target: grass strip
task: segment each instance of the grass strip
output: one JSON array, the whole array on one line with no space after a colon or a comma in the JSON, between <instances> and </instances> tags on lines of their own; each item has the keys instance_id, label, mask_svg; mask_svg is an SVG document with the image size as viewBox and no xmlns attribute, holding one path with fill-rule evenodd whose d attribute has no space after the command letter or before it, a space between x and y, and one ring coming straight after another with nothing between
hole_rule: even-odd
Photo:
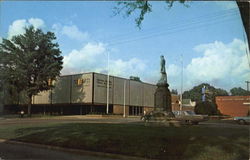
<instances>
[{"instance_id":1,"label":"grass strip","mask_svg":"<svg viewBox=\"0 0 250 160\"><path fill-rule=\"evenodd\" d=\"M227 160L232 160L237 159L241 160L248 159L249 153L249 133L248 129L236 128L208 128L197 126L170 127L154 126L146 126L139 124L100 124L78 123L72 123L62 124L50 123L48 124L31 124L23 126L18 125L6 126L1 126L0 131L0 138L11 139L27 142L73 148L80 149L102 152L121 154L149 158L163 159L180 160L216 160L220 159Z\"/></svg>"}]
</instances>

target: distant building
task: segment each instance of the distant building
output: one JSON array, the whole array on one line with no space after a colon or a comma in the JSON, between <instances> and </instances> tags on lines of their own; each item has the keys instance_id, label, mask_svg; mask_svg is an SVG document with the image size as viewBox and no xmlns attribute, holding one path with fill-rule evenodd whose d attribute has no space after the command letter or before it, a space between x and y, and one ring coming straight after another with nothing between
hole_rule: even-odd
<instances>
[{"instance_id":1,"label":"distant building","mask_svg":"<svg viewBox=\"0 0 250 160\"><path fill-rule=\"evenodd\" d=\"M183 99L182 102L182 110L191 110L193 111L196 104L196 102L192 101L190 100L192 99ZM181 101L180 103L180 96L178 95L173 94L171 95L172 101L172 110L175 111L181 110L180 105Z\"/></svg>"},{"instance_id":2,"label":"distant building","mask_svg":"<svg viewBox=\"0 0 250 160\"><path fill-rule=\"evenodd\" d=\"M235 116L246 116L248 114L250 107L250 96L217 96L216 99L216 103L218 107L218 108L222 114L226 115Z\"/></svg>"},{"instance_id":3,"label":"distant building","mask_svg":"<svg viewBox=\"0 0 250 160\"><path fill-rule=\"evenodd\" d=\"M173 111L180 110L180 96L175 94L171 94L172 109Z\"/></svg>"},{"instance_id":4,"label":"distant building","mask_svg":"<svg viewBox=\"0 0 250 160\"><path fill-rule=\"evenodd\" d=\"M185 110L194 110L195 105L196 107L196 102L191 100L192 99L183 99L182 102L182 109Z\"/></svg>"}]
</instances>

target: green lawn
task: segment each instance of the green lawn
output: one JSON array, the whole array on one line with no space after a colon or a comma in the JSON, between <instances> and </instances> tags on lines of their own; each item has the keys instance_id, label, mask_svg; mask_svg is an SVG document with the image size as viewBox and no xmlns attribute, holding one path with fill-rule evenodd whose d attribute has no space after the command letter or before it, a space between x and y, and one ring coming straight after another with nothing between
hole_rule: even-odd
<instances>
[{"instance_id":1,"label":"green lawn","mask_svg":"<svg viewBox=\"0 0 250 160\"><path fill-rule=\"evenodd\" d=\"M51 124L28 125L22 126L18 125L4 126L0 126L0 138L13 139L28 142L66 147L96 151L128 155L151 158L175 160L244 160L249 158L249 133L248 129L240 128L207 128L200 126L165 127L157 126L146 126L139 124L99 124L77 123L57 124L49 123Z\"/></svg>"}]
</instances>

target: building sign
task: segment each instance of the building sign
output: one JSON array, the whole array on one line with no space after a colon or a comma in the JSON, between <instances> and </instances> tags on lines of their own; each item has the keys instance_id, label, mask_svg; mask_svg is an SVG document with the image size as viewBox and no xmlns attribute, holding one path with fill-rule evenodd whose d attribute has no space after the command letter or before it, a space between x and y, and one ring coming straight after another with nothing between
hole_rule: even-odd
<instances>
[{"instance_id":1,"label":"building sign","mask_svg":"<svg viewBox=\"0 0 250 160\"><path fill-rule=\"evenodd\" d=\"M76 84L78 86L84 86L85 87L90 86L90 78L79 78L75 80L74 79L74 84Z\"/></svg>"},{"instance_id":2,"label":"building sign","mask_svg":"<svg viewBox=\"0 0 250 160\"><path fill-rule=\"evenodd\" d=\"M97 87L102 87L107 88L107 80L99 79L97 79ZM111 80L110 82L109 80L109 88L111 88L112 84Z\"/></svg>"}]
</instances>

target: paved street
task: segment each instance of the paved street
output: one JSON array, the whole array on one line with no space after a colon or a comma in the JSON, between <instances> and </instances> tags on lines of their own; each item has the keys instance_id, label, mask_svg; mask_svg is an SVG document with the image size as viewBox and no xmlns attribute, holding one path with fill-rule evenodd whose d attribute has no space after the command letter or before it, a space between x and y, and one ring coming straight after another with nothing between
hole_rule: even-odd
<instances>
[{"instance_id":1,"label":"paved street","mask_svg":"<svg viewBox=\"0 0 250 160\"><path fill-rule=\"evenodd\" d=\"M119 117L104 117L78 116L57 116L59 117L45 118L0 118L0 126L3 125L13 125L19 124L21 125L26 124L30 124L57 123L111 123L115 124L132 123L137 123L145 124L140 119L140 117L131 117L127 118ZM216 127L235 128L247 128L250 126L248 125L240 125L235 122L231 123L225 122L228 120L223 120L220 122L208 122L210 121L201 122L196 126L209 127Z\"/></svg>"}]
</instances>

